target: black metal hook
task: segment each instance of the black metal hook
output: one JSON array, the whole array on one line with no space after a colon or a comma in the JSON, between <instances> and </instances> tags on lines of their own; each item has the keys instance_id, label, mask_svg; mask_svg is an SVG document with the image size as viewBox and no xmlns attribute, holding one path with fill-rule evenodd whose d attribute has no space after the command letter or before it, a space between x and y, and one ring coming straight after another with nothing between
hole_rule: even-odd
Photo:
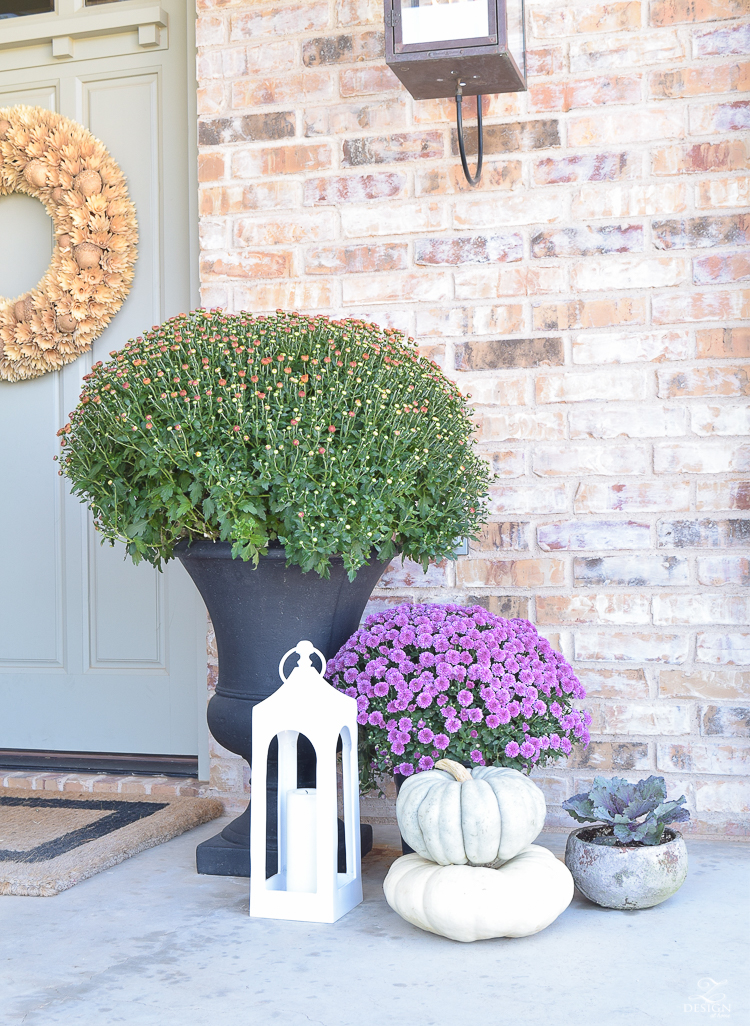
<instances>
[{"instance_id":1,"label":"black metal hook","mask_svg":"<svg viewBox=\"0 0 750 1026\"><path fill-rule=\"evenodd\" d=\"M481 177L483 158L482 95L477 95L477 117L478 151L476 171L473 177L470 173L466 156L464 140L462 110L462 83L457 90L456 99L457 121L457 132L460 155L465 177L472 187L479 183Z\"/></svg>"}]
</instances>

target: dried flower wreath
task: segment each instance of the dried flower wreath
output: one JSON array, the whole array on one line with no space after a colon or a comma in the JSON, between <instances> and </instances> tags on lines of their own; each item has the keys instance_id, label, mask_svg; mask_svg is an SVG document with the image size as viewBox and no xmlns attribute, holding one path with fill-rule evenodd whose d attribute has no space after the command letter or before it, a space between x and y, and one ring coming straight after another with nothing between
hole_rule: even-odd
<instances>
[{"instance_id":1,"label":"dried flower wreath","mask_svg":"<svg viewBox=\"0 0 750 1026\"><path fill-rule=\"evenodd\" d=\"M0 380L16 381L35 377L73 361L90 347L124 301L133 280L137 240L136 216L123 173L102 143L80 124L40 107L17 106L0 109L0 197L17 191L40 199L53 220L56 243L48 270L35 288L15 299L0 298Z\"/></svg>"}]
</instances>

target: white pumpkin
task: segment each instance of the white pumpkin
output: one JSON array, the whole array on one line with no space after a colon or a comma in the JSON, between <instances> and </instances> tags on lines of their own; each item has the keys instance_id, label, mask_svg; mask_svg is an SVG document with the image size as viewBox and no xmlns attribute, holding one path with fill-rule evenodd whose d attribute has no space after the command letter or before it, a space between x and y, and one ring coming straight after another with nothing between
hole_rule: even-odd
<instances>
[{"instance_id":1,"label":"white pumpkin","mask_svg":"<svg viewBox=\"0 0 750 1026\"><path fill-rule=\"evenodd\" d=\"M511 768L478 767L470 771L452 760L445 759L436 764L436 769L419 773L407 779L402 786L397 801L397 819L402 837L419 856L442 865L497 866L512 858L539 835L544 823L546 807L542 790L525 775Z\"/></svg>"},{"instance_id":2,"label":"white pumpkin","mask_svg":"<svg viewBox=\"0 0 750 1026\"><path fill-rule=\"evenodd\" d=\"M391 908L406 921L426 931L463 942L500 937L523 937L539 932L551 924L570 904L574 891L573 879L566 866L547 849L529 844L512 859L497 869L459 865L439 866L414 854L403 856L393 863L383 885L386 899Z\"/></svg>"}]
</instances>

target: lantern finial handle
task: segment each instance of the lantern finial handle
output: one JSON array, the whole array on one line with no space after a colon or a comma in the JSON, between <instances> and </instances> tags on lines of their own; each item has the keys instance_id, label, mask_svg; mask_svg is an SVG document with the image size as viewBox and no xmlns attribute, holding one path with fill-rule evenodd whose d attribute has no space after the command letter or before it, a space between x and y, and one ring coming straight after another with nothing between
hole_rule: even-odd
<instances>
[{"instance_id":1,"label":"lantern finial handle","mask_svg":"<svg viewBox=\"0 0 750 1026\"><path fill-rule=\"evenodd\" d=\"M465 149L462 110L463 88L466 82L460 81L457 87L456 100L457 124L457 134L461 161L466 179L472 187L479 183L481 176L483 161L483 136L482 113L482 95L477 95L477 117L478 151L476 171L474 176L470 175Z\"/></svg>"},{"instance_id":2,"label":"lantern finial handle","mask_svg":"<svg viewBox=\"0 0 750 1026\"><path fill-rule=\"evenodd\" d=\"M284 673L284 665L289 656L296 654L299 656L298 663L295 669L313 669L312 663L310 658L314 653L319 657L321 664L320 677L325 674L327 662L322 653L308 640L302 640L294 648L289 650L282 658L279 664L279 675L285 684L288 678Z\"/></svg>"}]
</instances>

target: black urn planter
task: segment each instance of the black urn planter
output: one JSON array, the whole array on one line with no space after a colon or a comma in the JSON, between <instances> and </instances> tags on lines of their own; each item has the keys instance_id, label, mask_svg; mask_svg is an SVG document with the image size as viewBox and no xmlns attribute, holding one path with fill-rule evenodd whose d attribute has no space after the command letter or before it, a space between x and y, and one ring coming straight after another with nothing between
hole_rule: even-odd
<instances>
[{"instance_id":1,"label":"black urn planter","mask_svg":"<svg viewBox=\"0 0 750 1026\"><path fill-rule=\"evenodd\" d=\"M181 541L174 551L194 581L206 605L214 627L218 651L219 675L216 690L208 705L208 726L215 739L224 747L250 762L252 708L280 687L279 660L301 640L309 640L329 660L357 628L370 595L388 563L373 559L359 570L353 583L349 581L341 557L332 557L330 577L325 580L313 571L304 574L298 566L287 567L285 550L279 544L260 557L258 565L231 557L231 542ZM250 806L218 834L197 847L197 870L201 874L250 876ZM315 786L315 755L310 743L300 736L298 750L298 786ZM276 861L275 836L269 831L267 842L267 873ZM372 827L362 825L362 855L372 847ZM269 783L272 787L275 766L269 765Z\"/></svg>"}]
</instances>

